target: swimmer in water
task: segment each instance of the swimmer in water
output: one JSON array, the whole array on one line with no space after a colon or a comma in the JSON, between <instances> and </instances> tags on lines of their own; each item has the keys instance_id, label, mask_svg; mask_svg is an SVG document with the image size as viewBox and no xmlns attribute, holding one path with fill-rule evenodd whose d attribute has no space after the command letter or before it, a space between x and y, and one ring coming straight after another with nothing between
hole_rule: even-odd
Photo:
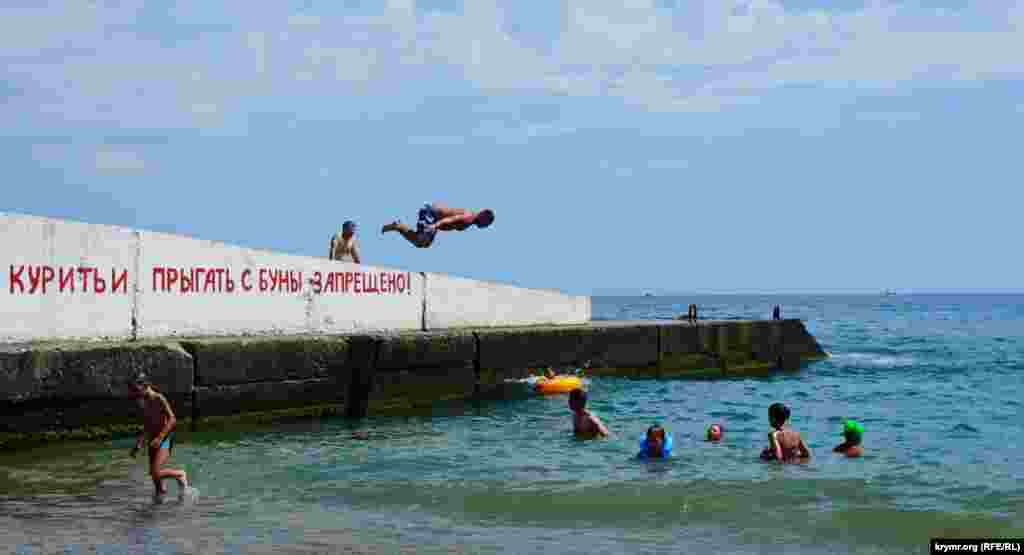
<instances>
[{"instance_id":1,"label":"swimmer in water","mask_svg":"<svg viewBox=\"0 0 1024 555\"><path fill-rule=\"evenodd\" d=\"M851 458L860 457L865 453L862 444L864 430L862 425L855 420L849 419L845 421L843 433L845 441L833 449L834 453L841 453Z\"/></svg>"},{"instance_id":2,"label":"swimmer in water","mask_svg":"<svg viewBox=\"0 0 1024 555\"><path fill-rule=\"evenodd\" d=\"M665 451L668 446L668 440L666 432L664 428L658 424L654 424L647 431L645 441L642 446L642 451L638 454L638 458L644 459L649 458L662 458L668 456Z\"/></svg>"},{"instance_id":3,"label":"swimmer in water","mask_svg":"<svg viewBox=\"0 0 1024 555\"><path fill-rule=\"evenodd\" d=\"M723 428L718 424L713 424L707 429L706 439L709 441L716 442L722 440Z\"/></svg>"},{"instance_id":4,"label":"swimmer in water","mask_svg":"<svg viewBox=\"0 0 1024 555\"><path fill-rule=\"evenodd\" d=\"M158 391L145 375L139 374L129 388L130 396L135 399L143 410L144 426L138 435L136 444L130 454L134 458L143 445L144 439L148 436L149 471L157 494L162 495L168 492L163 480L173 478L178 482L182 495L188 488L187 476L184 470L161 468L170 456L175 443L176 417L166 397Z\"/></svg>"},{"instance_id":5,"label":"swimmer in water","mask_svg":"<svg viewBox=\"0 0 1024 555\"><path fill-rule=\"evenodd\" d=\"M577 388L570 392L568 403L570 408L574 414L573 420L574 428L574 435L581 437L593 437L597 436L606 437L610 434L607 429L600 419L586 410L587 395L584 390Z\"/></svg>"},{"instance_id":6,"label":"swimmer in water","mask_svg":"<svg viewBox=\"0 0 1024 555\"><path fill-rule=\"evenodd\" d=\"M774 430L769 433L769 446L761 452L760 458L767 461L776 460L786 462L809 459L811 454L798 432L785 429L785 424L790 416L790 409L781 403L775 403L769 407L769 421Z\"/></svg>"}]
</instances>

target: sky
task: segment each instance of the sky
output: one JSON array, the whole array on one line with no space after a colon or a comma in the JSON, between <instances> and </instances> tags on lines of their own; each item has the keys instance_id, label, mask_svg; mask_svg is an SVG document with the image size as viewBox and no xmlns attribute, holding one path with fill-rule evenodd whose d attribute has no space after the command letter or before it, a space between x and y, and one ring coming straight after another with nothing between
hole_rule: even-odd
<instances>
[{"instance_id":1,"label":"sky","mask_svg":"<svg viewBox=\"0 0 1024 555\"><path fill-rule=\"evenodd\" d=\"M174 233L292 254L326 256L329 238L347 218L357 222L364 263L596 295L626 292L766 292L1023 291L1024 257L1020 255L1020 131L1024 118L1024 1L678 0L563 1L351 0L281 2L4 1L0 11L0 165L4 171L0 210ZM418 207L429 201L496 212L490 229L440 234L430 249L416 249L395 234L381 235L380 226L396 219L413 224Z\"/></svg>"}]
</instances>

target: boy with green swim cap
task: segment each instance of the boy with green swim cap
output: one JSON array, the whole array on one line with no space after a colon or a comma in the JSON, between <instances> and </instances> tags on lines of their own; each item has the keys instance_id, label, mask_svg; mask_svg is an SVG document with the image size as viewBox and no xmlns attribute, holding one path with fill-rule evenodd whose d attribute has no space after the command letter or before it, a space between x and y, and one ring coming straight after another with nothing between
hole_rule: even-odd
<instances>
[{"instance_id":1,"label":"boy with green swim cap","mask_svg":"<svg viewBox=\"0 0 1024 555\"><path fill-rule=\"evenodd\" d=\"M860 423L851 419L845 420L843 434L845 441L834 448L834 452L843 454L851 458L863 456L864 450L862 444L864 429Z\"/></svg>"}]
</instances>

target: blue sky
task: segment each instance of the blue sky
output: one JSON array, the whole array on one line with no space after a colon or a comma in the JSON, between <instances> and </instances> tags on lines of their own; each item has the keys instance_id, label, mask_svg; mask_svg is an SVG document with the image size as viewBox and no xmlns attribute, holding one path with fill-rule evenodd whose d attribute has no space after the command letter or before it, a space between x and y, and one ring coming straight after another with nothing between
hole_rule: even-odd
<instances>
[{"instance_id":1,"label":"blue sky","mask_svg":"<svg viewBox=\"0 0 1024 555\"><path fill-rule=\"evenodd\" d=\"M1024 2L904 1L651 0L539 2L458 1L122 2L6 2L0 9L0 154L5 184L1 210L166 231L288 253L324 256L329 236L346 218L358 221L365 262L593 294L648 289L662 292L950 290L1023 290L1024 264L1020 251L1020 131L1024 119ZM397 217L411 223L421 202L496 210L491 229L442 234L431 249L419 250L378 228Z\"/></svg>"}]
</instances>

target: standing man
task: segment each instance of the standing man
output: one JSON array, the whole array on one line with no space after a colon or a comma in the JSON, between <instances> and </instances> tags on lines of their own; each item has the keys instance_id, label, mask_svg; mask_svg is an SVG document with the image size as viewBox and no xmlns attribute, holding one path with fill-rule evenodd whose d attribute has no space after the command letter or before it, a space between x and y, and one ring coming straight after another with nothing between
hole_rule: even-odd
<instances>
[{"instance_id":1,"label":"standing man","mask_svg":"<svg viewBox=\"0 0 1024 555\"><path fill-rule=\"evenodd\" d=\"M434 241L437 231L463 231L474 225L482 229L492 224L494 220L494 212L489 209L484 209L478 212L474 212L460 208L450 208L437 203L427 203L419 210L416 229L415 231L399 221L395 221L382 227L382 233L393 231L399 232L405 239L418 248L428 248Z\"/></svg>"},{"instance_id":2,"label":"standing man","mask_svg":"<svg viewBox=\"0 0 1024 555\"><path fill-rule=\"evenodd\" d=\"M356 225L352 220L344 222L341 233L334 235L331 240L329 255L329 259L340 261L351 261L360 264L361 262L354 236L356 229Z\"/></svg>"}]
</instances>

